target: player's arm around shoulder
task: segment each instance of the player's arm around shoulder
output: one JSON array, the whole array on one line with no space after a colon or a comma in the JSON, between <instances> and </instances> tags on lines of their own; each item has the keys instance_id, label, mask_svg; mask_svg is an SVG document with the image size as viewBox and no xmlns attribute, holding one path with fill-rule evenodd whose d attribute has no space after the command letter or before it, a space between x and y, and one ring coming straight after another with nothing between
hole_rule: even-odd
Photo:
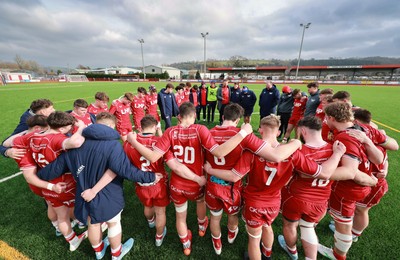
<instances>
[{"instance_id":1,"label":"player's arm around shoulder","mask_svg":"<svg viewBox=\"0 0 400 260\"><path fill-rule=\"evenodd\" d=\"M296 139L292 139L291 141L286 144L283 144L276 147L273 147L269 144L265 145L263 149L258 153L258 155L267 160L273 162L280 162L286 159L291 155L297 150L301 148L302 144L300 140Z\"/></svg>"},{"instance_id":2,"label":"player's arm around shoulder","mask_svg":"<svg viewBox=\"0 0 400 260\"><path fill-rule=\"evenodd\" d=\"M252 126L250 124L246 123L241 126L241 130L234 136L224 143L220 145L216 148L214 150L210 151L213 155L219 158L223 157L230 153L234 148L236 148L245 137L253 132Z\"/></svg>"}]
</instances>

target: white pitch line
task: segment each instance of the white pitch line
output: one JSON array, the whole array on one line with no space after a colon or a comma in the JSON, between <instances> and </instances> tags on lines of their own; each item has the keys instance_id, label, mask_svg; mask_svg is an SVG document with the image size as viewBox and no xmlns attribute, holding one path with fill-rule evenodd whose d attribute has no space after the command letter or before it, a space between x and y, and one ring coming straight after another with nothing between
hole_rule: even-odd
<instances>
[{"instance_id":1,"label":"white pitch line","mask_svg":"<svg viewBox=\"0 0 400 260\"><path fill-rule=\"evenodd\" d=\"M0 183L4 182L8 180L18 176L22 174L22 171L21 171L19 172L18 172L12 175L2 179L0 179Z\"/></svg>"}]
</instances>

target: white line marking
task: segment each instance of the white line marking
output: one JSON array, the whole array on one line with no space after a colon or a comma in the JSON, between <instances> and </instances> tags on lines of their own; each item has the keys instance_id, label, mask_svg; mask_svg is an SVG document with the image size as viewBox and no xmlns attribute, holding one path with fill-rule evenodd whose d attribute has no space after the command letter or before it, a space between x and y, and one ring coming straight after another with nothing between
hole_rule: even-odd
<instances>
[{"instance_id":1,"label":"white line marking","mask_svg":"<svg viewBox=\"0 0 400 260\"><path fill-rule=\"evenodd\" d=\"M18 172L10 176L6 177L2 179L0 179L0 183L4 182L8 180L18 176L22 174L22 171Z\"/></svg>"}]
</instances>

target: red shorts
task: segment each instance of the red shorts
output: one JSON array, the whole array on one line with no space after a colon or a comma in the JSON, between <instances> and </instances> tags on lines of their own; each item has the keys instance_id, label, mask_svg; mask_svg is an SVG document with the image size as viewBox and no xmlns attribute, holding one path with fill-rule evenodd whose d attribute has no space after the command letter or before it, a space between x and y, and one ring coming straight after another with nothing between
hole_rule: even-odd
<instances>
[{"instance_id":1,"label":"red shorts","mask_svg":"<svg viewBox=\"0 0 400 260\"><path fill-rule=\"evenodd\" d=\"M280 208L279 206L271 207L254 207L244 204L242 212L242 215L246 223L246 225L252 228L259 228L257 227L268 225L266 226L271 226L276 217L278 216Z\"/></svg>"},{"instance_id":2,"label":"red shorts","mask_svg":"<svg viewBox=\"0 0 400 260\"><path fill-rule=\"evenodd\" d=\"M29 184L28 185L29 187L32 192L37 195L41 197L43 197L42 190L42 189L36 186Z\"/></svg>"},{"instance_id":3,"label":"red shorts","mask_svg":"<svg viewBox=\"0 0 400 260\"><path fill-rule=\"evenodd\" d=\"M59 194L55 192L46 189L42 189L42 192L44 199L54 207L66 206L70 208L74 207L76 188L76 183L71 173L67 173L65 174L64 174L60 177L51 181L51 183L55 184L59 182L65 182L66 184L66 188L65 192Z\"/></svg>"},{"instance_id":4,"label":"red shorts","mask_svg":"<svg viewBox=\"0 0 400 260\"><path fill-rule=\"evenodd\" d=\"M301 118L299 117L290 117L290 118L288 123L293 125L296 126L297 126L298 122Z\"/></svg>"},{"instance_id":5,"label":"red shorts","mask_svg":"<svg viewBox=\"0 0 400 260\"><path fill-rule=\"evenodd\" d=\"M117 125L116 128L116 129L121 136L125 136L129 133L132 132L132 126L128 126L122 127Z\"/></svg>"},{"instance_id":6,"label":"red shorts","mask_svg":"<svg viewBox=\"0 0 400 260\"><path fill-rule=\"evenodd\" d=\"M223 209L225 213L232 215L236 214L240 211L242 199L241 198L241 188L235 187L230 186L232 185L225 186L208 182L206 186L205 199L207 205L210 210L214 211L218 211Z\"/></svg>"},{"instance_id":7,"label":"red shorts","mask_svg":"<svg viewBox=\"0 0 400 260\"><path fill-rule=\"evenodd\" d=\"M371 208L371 207L376 205L380 202L381 198L385 195L388 190L388 185L386 179L380 179L375 187L372 187L371 192L366 196L364 200L357 202L356 201L356 206L363 207Z\"/></svg>"},{"instance_id":8,"label":"red shorts","mask_svg":"<svg viewBox=\"0 0 400 260\"><path fill-rule=\"evenodd\" d=\"M175 185L171 183L170 186L170 197L172 201L174 203L179 205L184 203L189 200L194 201L198 200L204 196L204 187L197 186L199 187L195 189L188 189L187 187L175 186Z\"/></svg>"},{"instance_id":9,"label":"red shorts","mask_svg":"<svg viewBox=\"0 0 400 260\"><path fill-rule=\"evenodd\" d=\"M168 194L168 187L166 182L160 181L162 182L158 182L156 185L146 186L142 186L138 183L136 183L136 188L135 190L138 197L144 206L149 207L157 206L158 207L167 207L170 202L170 200Z\"/></svg>"},{"instance_id":10,"label":"red shorts","mask_svg":"<svg viewBox=\"0 0 400 260\"><path fill-rule=\"evenodd\" d=\"M347 186L340 185L340 182L335 182L332 186L332 190L329 202L330 213L332 217L336 220L340 222L346 223L350 221L353 217L355 212L356 201L360 201L364 200L367 195L369 194L371 189L368 187L363 187L362 189L358 189L352 190Z\"/></svg>"},{"instance_id":11,"label":"red shorts","mask_svg":"<svg viewBox=\"0 0 400 260\"><path fill-rule=\"evenodd\" d=\"M282 214L287 220L292 221L297 221L302 219L308 222L318 223L324 216L327 210L328 202L322 203L315 203L307 201L297 198L292 195L282 191Z\"/></svg>"}]
</instances>

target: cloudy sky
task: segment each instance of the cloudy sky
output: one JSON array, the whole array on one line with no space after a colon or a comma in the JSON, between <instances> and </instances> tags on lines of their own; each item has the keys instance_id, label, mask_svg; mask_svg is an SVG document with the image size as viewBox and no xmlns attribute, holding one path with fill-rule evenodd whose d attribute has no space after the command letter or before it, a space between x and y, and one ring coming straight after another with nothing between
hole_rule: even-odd
<instances>
[{"instance_id":1,"label":"cloudy sky","mask_svg":"<svg viewBox=\"0 0 400 260\"><path fill-rule=\"evenodd\" d=\"M229 59L233 54L255 59L297 59L303 29L298 24L312 22L310 28L305 31L302 58L357 57L379 56L400 57L400 5L398 0L300 0L263 1L249 0L205 0L201 1L187 0L30 0L2 0L0 4L0 61L13 61L16 53L26 60L34 60L45 66L75 67L79 64L95 67L118 65L141 66L141 51L138 39L144 39L143 47L145 64L158 65L184 61L202 61L204 42L200 33L210 32L207 38L207 59Z\"/></svg>"}]
</instances>

